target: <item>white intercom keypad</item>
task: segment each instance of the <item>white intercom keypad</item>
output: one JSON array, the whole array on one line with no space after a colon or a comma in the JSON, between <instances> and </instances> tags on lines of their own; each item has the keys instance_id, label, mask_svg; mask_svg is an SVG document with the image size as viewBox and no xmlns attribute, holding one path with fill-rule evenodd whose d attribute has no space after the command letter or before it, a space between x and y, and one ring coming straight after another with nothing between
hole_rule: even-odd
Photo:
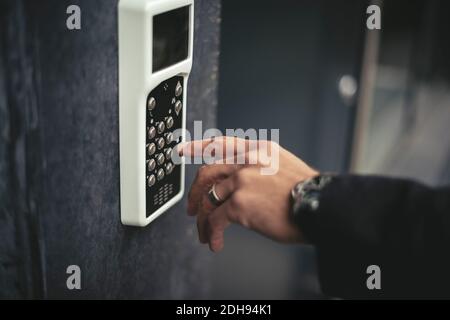
<instances>
[{"instance_id":1,"label":"white intercom keypad","mask_svg":"<svg viewBox=\"0 0 450 320\"><path fill-rule=\"evenodd\" d=\"M187 82L192 65L193 21L193 0L120 0L119 5L119 103L121 220L124 225L145 226L167 210L182 198L184 191L184 164L175 164L172 160L172 153L177 144L185 138L183 134L178 139L174 132L185 129L187 86Z\"/></svg>"}]
</instances>

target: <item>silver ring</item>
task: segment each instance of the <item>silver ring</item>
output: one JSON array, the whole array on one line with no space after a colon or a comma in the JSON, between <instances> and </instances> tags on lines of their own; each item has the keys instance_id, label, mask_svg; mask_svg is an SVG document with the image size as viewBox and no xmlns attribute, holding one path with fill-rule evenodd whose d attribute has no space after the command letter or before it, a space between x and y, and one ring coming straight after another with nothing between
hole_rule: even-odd
<instances>
[{"instance_id":1,"label":"silver ring","mask_svg":"<svg viewBox=\"0 0 450 320\"><path fill-rule=\"evenodd\" d=\"M212 204L216 206L221 206L219 205L223 204L223 200L217 195L215 188L215 185L214 183L208 193L208 198Z\"/></svg>"}]
</instances>

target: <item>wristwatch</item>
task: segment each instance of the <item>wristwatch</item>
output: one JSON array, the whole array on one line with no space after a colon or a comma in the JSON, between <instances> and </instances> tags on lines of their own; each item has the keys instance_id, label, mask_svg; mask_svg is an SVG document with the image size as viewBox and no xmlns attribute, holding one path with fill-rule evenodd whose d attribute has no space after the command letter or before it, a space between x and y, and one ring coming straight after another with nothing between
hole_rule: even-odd
<instances>
[{"instance_id":1,"label":"wristwatch","mask_svg":"<svg viewBox=\"0 0 450 320\"><path fill-rule=\"evenodd\" d=\"M316 219L316 213L320 206L321 197L322 190L334 179L334 174L328 173L324 173L299 183L291 190L292 213L292 217L295 223L304 231L316 228L315 227ZM311 240L313 239L307 234L305 236Z\"/></svg>"}]
</instances>

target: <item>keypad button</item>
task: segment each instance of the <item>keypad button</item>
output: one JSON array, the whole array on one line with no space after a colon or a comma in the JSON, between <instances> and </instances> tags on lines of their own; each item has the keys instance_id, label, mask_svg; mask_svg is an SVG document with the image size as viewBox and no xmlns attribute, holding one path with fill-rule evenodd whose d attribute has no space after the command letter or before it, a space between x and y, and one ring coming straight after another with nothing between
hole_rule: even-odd
<instances>
[{"instance_id":1,"label":"keypad button","mask_svg":"<svg viewBox=\"0 0 450 320\"><path fill-rule=\"evenodd\" d=\"M173 169L173 164L169 162L169 163L166 164L165 169L166 175L168 175L172 173Z\"/></svg>"},{"instance_id":2,"label":"keypad button","mask_svg":"<svg viewBox=\"0 0 450 320\"><path fill-rule=\"evenodd\" d=\"M182 102L178 100L175 104L175 111L178 116L182 108Z\"/></svg>"},{"instance_id":3,"label":"keypad button","mask_svg":"<svg viewBox=\"0 0 450 320\"><path fill-rule=\"evenodd\" d=\"M166 141L166 143L169 144L173 142L173 135L172 133L168 133L165 135Z\"/></svg>"},{"instance_id":4,"label":"keypad button","mask_svg":"<svg viewBox=\"0 0 450 320\"><path fill-rule=\"evenodd\" d=\"M156 102L155 98L151 97L150 97L148 101L148 105L147 106L149 111L155 110L154 109L156 106Z\"/></svg>"},{"instance_id":5,"label":"keypad button","mask_svg":"<svg viewBox=\"0 0 450 320\"><path fill-rule=\"evenodd\" d=\"M156 130L154 126L150 126L152 127L148 128L148 138L149 140L153 139L156 135Z\"/></svg>"},{"instance_id":6,"label":"keypad button","mask_svg":"<svg viewBox=\"0 0 450 320\"><path fill-rule=\"evenodd\" d=\"M151 172L155 169L156 165L156 161L154 159L150 159L147 163L147 169L150 173Z\"/></svg>"},{"instance_id":7,"label":"keypad button","mask_svg":"<svg viewBox=\"0 0 450 320\"><path fill-rule=\"evenodd\" d=\"M162 165L163 164L165 160L165 156L161 153L157 155L156 160L158 164L158 165Z\"/></svg>"},{"instance_id":8,"label":"keypad button","mask_svg":"<svg viewBox=\"0 0 450 320\"><path fill-rule=\"evenodd\" d=\"M156 180L155 176L154 175L150 175L147 179L147 183L148 187L152 187L155 184Z\"/></svg>"},{"instance_id":9,"label":"keypad button","mask_svg":"<svg viewBox=\"0 0 450 320\"><path fill-rule=\"evenodd\" d=\"M173 151L172 148L168 148L164 151L165 157L167 160L171 160Z\"/></svg>"},{"instance_id":10,"label":"keypad button","mask_svg":"<svg viewBox=\"0 0 450 320\"><path fill-rule=\"evenodd\" d=\"M162 134L164 132L165 128L165 123L162 121L158 123L157 128L158 128L157 130L159 134Z\"/></svg>"},{"instance_id":11,"label":"keypad button","mask_svg":"<svg viewBox=\"0 0 450 320\"><path fill-rule=\"evenodd\" d=\"M156 145L153 143L151 143L147 145L147 152L149 156L151 156L155 153L156 149Z\"/></svg>"},{"instance_id":12,"label":"keypad button","mask_svg":"<svg viewBox=\"0 0 450 320\"><path fill-rule=\"evenodd\" d=\"M157 173L157 177L158 181L161 181L163 178L164 180L165 174L163 169L159 169Z\"/></svg>"},{"instance_id":13,"label":"keypad button","mask_svg":"<svg viewBox=\"0 0 450 320\"><path fill-rule=\"evenodd\" d=\"M174 123L174 121L172 117L169 117L166 121L166 125L167 129L169 129L173 127Z\"/></svg>"},{"instance_id":14,"label":"keypad button","mask_svg":"<svg viewBox=\"0 0 450 320\"><path fill-rule=\"evenodd\" d=\"M164 138L159 138L157 141L158 150L160 150L164 148L165 144L165 142Z\"/></svg>"},{"instance_id":15,"label":"keypad button","mask_svg":"<svg viewBox=\"0 0 450 320\"><path fill-rule=\"evenodd\" d=\"M181 95L183 92L183 88L180 82L178 82L176 86L175 92L175 96L177 97L181 96Z\"/></svg>"}]
</instances>

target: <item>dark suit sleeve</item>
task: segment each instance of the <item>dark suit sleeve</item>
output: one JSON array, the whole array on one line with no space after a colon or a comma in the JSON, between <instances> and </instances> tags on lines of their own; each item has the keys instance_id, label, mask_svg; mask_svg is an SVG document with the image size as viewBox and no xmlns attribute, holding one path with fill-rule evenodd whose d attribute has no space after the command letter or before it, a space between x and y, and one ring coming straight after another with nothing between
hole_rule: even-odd
<instances>
[{"instance_id":1,"label":"dark suit sleeve","mask_svg":"<svg viewBox=\"0 0 450 320\"><path fill-rule=\"evenodd\" d=\"M450 297L450 188L432 189L412 181L369 176L359 176L350 175L337 177L321 192L319 209L308 216L300 226L305 235L317 248L319 276L323 292L330 296L346 298L439 298ZM378 265L381 271L381 290L368 290L366 283L369 275L366 268L371 265Z\"/></svg>"}]
</instances>

